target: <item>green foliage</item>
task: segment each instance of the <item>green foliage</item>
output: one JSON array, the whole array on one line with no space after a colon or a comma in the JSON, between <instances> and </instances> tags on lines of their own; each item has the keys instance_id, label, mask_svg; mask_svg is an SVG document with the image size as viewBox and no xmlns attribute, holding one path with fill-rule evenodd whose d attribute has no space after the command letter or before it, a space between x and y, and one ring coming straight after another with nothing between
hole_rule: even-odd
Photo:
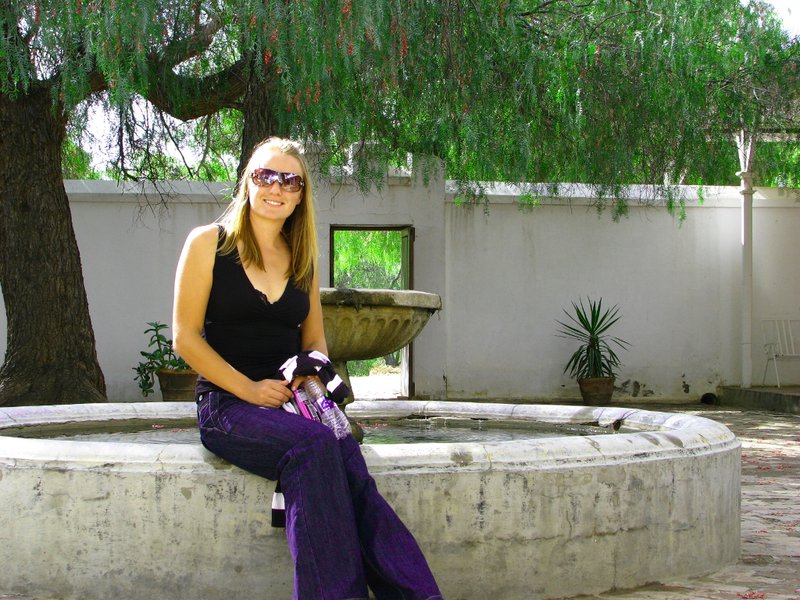
<instances>
[{"instance_id":1,"label":"green foliage","mask_svg":"<svg viewBox=\"0 0 800 600\"><path fill-rule=\"evenodd\" d=\"M62 147L62 173L64 179L84 179L93 180L100 179L100 173L92 167L91 162L92 158L90 154L83 149L71 139L67 139Z\"/></svg>"},{"instance_id":2,"label":"green foliage","mask_svg":"<svg viewBox=\"0 0 800 600\"><path fill-rule=\"evenodd\" d=\"M336 230L334 237L334 283L336 287L387 289L402 289L402 271L401 232L394 230Z\"/></svg>"},{"instance_id":3,"label":"green foliage","mask_svg":"<svg viewBox=\"0 0 800 600\"><path fill-rule=\"evenodd\" d=\"M238 157L241 152L242 129L243 125L242 114L238 111L224 108L199 120L193 130L190 148L201 156L194 170L193 178L214 181L235 181Z\"/></svg>"},{"instance_id":4,"label":"green foliage","mask_svg":"<svg viewBox=\"0 0 800 600\"><path fill-rule=\"evenodd\" d=\"M55 102L66 114L92 94L104 91L108 105L120 114L118 176L161 175L212 178L229 174L240 134L257 121L252 111L265 111L265 132L288 134L314 144L324 165L332 162L353 143L366 140L358 152L372 168L356 172L361 186L379 182L386 166L406 151L445 159L448 177L457 181L467 201L484 199L479 181L582 182L620 189L624 184L649 183L658 187L652 197L662 197L668 182L730 183L733 177L730 140L734 132L783 130L798 111L800 44L783 33L769 6L759 0L614 0L532 2L528 0L429 2L314 0L295 2L252 0L137 0L127 3L116 0L31 0L5 3L0 16L0 94L16 96L38 85L49 85ZM200 144L209 160L198 169L157 158L145 169L130 166L164 154L164 138L169 136ZM597 206L624 216L627 199L606 204L607 195L597 194ZM152 115L137 114L132 100L144 97L156 107ZM190 123L185 129L162 118L166 114Z\"/></svg>"},{"instance_id":5,"label":"green foliage","mask_svg":"<svg viewBox=\"0 0 800 600\"><path fill-rule=\"evenodd\" d=\"M542 197L538 194L528 191L527 191L519 195L518 202L518 209L522 212L529 212L541 205Z\"/></svg>"},{"instance_id":6,"label":"green foliage","mask_svg":"<svg viewBox=\"0 0 800 600\"><path fill-rule=\"evenodd\" d=\"M138 382L141 393L145 397L154 392L155 377L158 371L164 369L182 371L192 369L185 361L174 352L171 339L166 338L162 331L168 326L159 322L148 322L148 328L143 332L150 335L148 345L149 351L140 351L141 355L145 360L134 367L136 374L134 380Z\"/></svg>"},{"instance_id":7,"label":"green foliage","mask_svg":"<svg viewBox=\"0 0 800 600\"><path fill-rule=\"evenodd\" d=\"M396 230L336 230L334 237L334 275L333 282L336 287L386 289L402 289L402 267L401 232ZM385 364L386 360L382 357L373 359L348 362L348 371L351 376L367 376L373 368Z\"/></svg>"},{"instance_id":8,"label":"green foliage","mask_svg":"<svg viewBox=\"0 0 800 600\"><path fill-rule=\"evenodd\" d=\"M607 331L619 320L617 305L603 311L602 298L596 302L587 297L588 311L582 300L577 304L573 302L573 313L563 310L569 319L568 322L556 321L560 327L558 336L578 341L580 345L570 358L565 367L564 373L568 372L577 379L601 377L615 377L616 369L622 365L611 344L625 350L630 345L621 339L608 335Z\"/></svg>"},{"instance_id":9,"label":"green foliage","mask_svg":"<svg viewBox=\"0 0 800 600\"><path fill-rule=\"evenodd\" d=\"M375 358L373 359L348 361L347 368L349 376L369 376L373 368L385 364L383 358Z\"/></svg>"},{"instance_id":10,"label":"green foliage","mask_svg":"<svg viewBox=\"0 0 800 600\"><path fill-rule=\"evenodd\" d=\"M761 145L758 150L758 158L756 162L756 175L754 179L757 185L776 187L800 188L800 143L771 143Z\"/></svg>"}]
</instances>

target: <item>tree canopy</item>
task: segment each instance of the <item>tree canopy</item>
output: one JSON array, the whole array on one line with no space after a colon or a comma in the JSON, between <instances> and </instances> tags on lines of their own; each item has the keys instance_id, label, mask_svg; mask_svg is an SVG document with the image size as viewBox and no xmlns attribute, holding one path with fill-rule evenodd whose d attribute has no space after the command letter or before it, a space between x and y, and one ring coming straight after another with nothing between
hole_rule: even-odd
<instances>
[{"instance_id":1,"label":"tree canopy","mask_svg":"<svg viewBox=\"0 0 800 600\"><path fill-rule=\"evenodd\" d=\"M690 182L732 183L731 140L739 129L770 132L797 121L799 45L785 34L767 4L754 0L744 5L740 0L509 0L474 2L387 1L364 3L339 0L201 2L146 0L115 4L114 0L62 3L41 1L17 3L5 16L25 26L16 44L7 44L0 55L7 68L3 91L59 80L53 91L70 108L84 100L88 92L106 89L108 105L120 114L117 174L135 176L141 173L131 167L159 154L153 131L172 136L177 127L166 127L159 110L183 120L204 117L196 137L213 150L222 146L241 155L266 134L291 135L321 145L325 159L361 140L377 141L363 147L379 165L407 151L446 159L448 176L462 182L501 180L593 183L608 191L632 183ZM224 109L234 109L245 122L233 140L216 135L232 124L218 117ZM129 101L139 95L155 105L154 114L136 114ZM196 174L200 178L222 174L218 167Z\"/></svg>"},{"instance_id":2,"label":"tree canopy","mask_svg":"<svg viewBox=\"0 0 800 600\"><path fill-rule=\"evenodd\" d=\"M448 176L472 190L476 181L580 182L598 184L599 194L618 192L620 184L673 182L734 183L737 166L733 135L741 129L773 133L797 122L798 44L784 33L768 6L755 0L744 6L737 0L634 0L457 2L401 2L355 3L344 1L185 3L150 2L135 2L132 12L160 16L152 22L173 22L172 27L152 25L128 43L133 55L115 80L111 100L116 105L137 93L151 99L159 109L184 119L205 112L210 104L232 107L244 121L240 147L228 136L227 151L245 151L267 133L290 135L318 144L326 159L361 139L379 142L362 146L378 166L407 151L446 159ZM210 135L232 125L213 112L198 126L215 149L221 137ZM788 178L774 160L760 164L762 179ZM230 86L246 78L248 91L230 103L211 99L231 96ZM158 129L158 118L129 138L153 140L142 132ZM130 109L123 113L130 133L137 132ZM128 14L112 32L134 27ZM771 151L790 158L797 145L792 146ZM167 71L157 65L175 63L181 55L190 57Z\"/></svg>"}]
</instances>

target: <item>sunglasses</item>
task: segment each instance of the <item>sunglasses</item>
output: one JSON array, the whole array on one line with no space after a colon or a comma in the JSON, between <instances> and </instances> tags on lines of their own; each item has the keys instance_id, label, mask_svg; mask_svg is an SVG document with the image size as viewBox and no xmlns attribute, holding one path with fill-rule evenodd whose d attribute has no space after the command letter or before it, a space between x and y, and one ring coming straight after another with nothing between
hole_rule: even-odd
<instances>
[{"instance_id":1,"label":"sunglasses","mask_svg":"<svg viewBox=\"0 0 800 600\"><path fill-rule=\"evenodd\" d=\"M267 168L256 168L251 173L251 178L254 184L260 187L270 187L273 183L278 182L282 190L288 192L296 192L301 190L304 186L304 181L302 176L297 174L277 171Z\"/></svg>"}]
</instances>

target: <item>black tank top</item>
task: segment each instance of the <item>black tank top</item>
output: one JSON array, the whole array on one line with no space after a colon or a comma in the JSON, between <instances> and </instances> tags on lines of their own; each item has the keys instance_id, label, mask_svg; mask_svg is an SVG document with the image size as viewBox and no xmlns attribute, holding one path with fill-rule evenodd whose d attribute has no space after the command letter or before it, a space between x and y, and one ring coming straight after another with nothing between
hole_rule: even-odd
<instances>
[{"instance_id":1,"label":"black tank top","mask_svg":"<svg viewBox=\"0 0 800 600\"><path fill-rule=\"evenodd\" d=\"M281 378L277 370L288 358L300 352L300 326L309 313L309 295L295 286L294 281L290 278L283 295L273 303L269 302L265 294L254 288L240 263L237 250L225 256L218 251L223 238L221 234L213 270L213 280L204 323L204 336L211 347L236 369L254 381L270 378ZM197 385L197 393L222 389L200 376Z\"/></svg>"}]
</instances>

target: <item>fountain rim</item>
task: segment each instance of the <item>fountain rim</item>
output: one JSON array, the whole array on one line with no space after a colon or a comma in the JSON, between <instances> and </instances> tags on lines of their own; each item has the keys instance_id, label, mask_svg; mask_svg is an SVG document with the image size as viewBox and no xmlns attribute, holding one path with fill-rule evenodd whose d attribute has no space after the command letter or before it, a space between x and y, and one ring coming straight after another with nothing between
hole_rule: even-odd
<instances>
[{"instance_id":1,"label":"fountain rim","mask_svg":"<svg viewBox=\"0 0 800 600\"><path fill-rule=\"evenodd\" d=\"M442 301L440 296L435 293L413 290L374 289L370 288L339 288L321 287L320 292L320 298L323 306L351 306L358 309L362 306L368 306L372 307L379 306L403 307L423 309L433 312L442 309Z\"/></svg>"},{"instance_id":2,"label":"fountain rim","mask_svg":"<svg viewBox=\"0 0 800 600\"><path fill-rule=\"evenodd\" d=\"M630 408L553 405L494 404L475 402L361 400L348 405L348 414L355 418L397 418L405 416L469 416L473 418L526 419L563 423L597 421L603 426L625 415L626 422L643 429L635 433L543 438L522 441L364 445L362 449L371 471L376 473L393 471L420 472L455 468L466 471L514 469L525 462L538 471L615 464L627 461L674 459L741 448L740 443L727 427L710 419L679 413L664 413ZM156 419L183 419L195 417L193 402L144 402L0 408L0 464L22 466L42 465L52 469L95 469L105 467L117 470L182 470L187 468L215 470L233 467L198 444L157 444L72 441L23 438L3 435L3 429L46 424L75 423L103 420Z\"/></svg>"}]
</instances>

